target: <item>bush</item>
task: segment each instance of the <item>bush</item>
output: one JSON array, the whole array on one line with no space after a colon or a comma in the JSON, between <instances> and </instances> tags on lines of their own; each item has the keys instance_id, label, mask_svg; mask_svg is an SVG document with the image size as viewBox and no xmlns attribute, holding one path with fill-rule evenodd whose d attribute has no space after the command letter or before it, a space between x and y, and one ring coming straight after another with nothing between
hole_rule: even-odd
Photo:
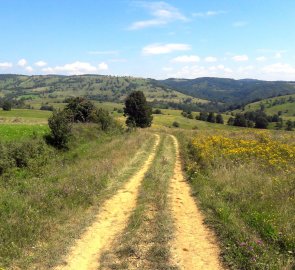
<instances>
[{"instance_id":1,"label":"bush","mask_svg":"<svg viewBox=\"0 0 295 270\"><path fill-rule=\"evenodd\" d=\"M172 124L172 126L177 128L181 126L180 125L178 122L174 121Z\"/></svg>"},{"instance_id":2,"label":"bush","mask_svg":"<svg viewBox=\"0 0 295 270\"><path fill-rule=\"evenodd\" d=\"M100 126L101 130L106 131L115 126L116 124L114 120L110 115L109 112L103 109L100 108L94 111L93 112L91 116L91 122L97 123Z\"/></svg>"},{"instance_id":3,"label":"bush","mask_svg":"<svg viewBox=\"0 0 295 270\"><path fill-rule=\"evenodd\" d=\"M153 112L153 114L162 114L162 111L159 109L155 109Z\"/></svg>"},{"instance_id":4,"label":"bush","mask_svg":"<svg viewBox=\"0 0 295 270\"><path fill-rule=\"evenodd\" d=\"M33 138L35 139L30 139L20 142L0 143L0 175L9 169L17 167L20 168L29 166L31 160L39 156L44 153L46 149L44 141L39 139Z\"/></svg>"},{"instance_id":5,"label":"bush","mask_svg":"<svg viewBox=\"0 0 295 270\"><path fill-rule=\"evenodd\" d=\"M47 136L46 139L48 143L60 149L65 148L67 148L67 146L71 133L73 116L67 110L59 111L54 111L52 115L48 120L48 124L51 131L50 135Z\"/></svg>"},{"instance_id":6,"label":"bush","mask_svg":"<svg viewBox=\"0 0 295 270\"><path fill-rule=\"evenodd\" d=\"M43 104L40 108L40 110L53 111L54 109L52 105L47 105Z\"/></svg>"},{"instance_id":7,"label":"bush","mask_svg":"<svg viewBox=\"0 0 295 270\"><path fill-rule=\"evenodd\" d=\"M12 103L9 101L4 101L3 106L2 104L2 109L5 111L10 111L12 108Z\"/></svg>"},{"instance_id":8,"label":"bush","mask_svg":"<svg viewBox=\"0 0 295 270\"><path fill-rule=\"evenodd\" d=\"M95 105L90 101L82 97L77 97L69 100L69 104L66 106L65 110L69 112L73 117L73 121L76 122L89 122L92 114L95 109Z\"/></svg>"}]
</instances>

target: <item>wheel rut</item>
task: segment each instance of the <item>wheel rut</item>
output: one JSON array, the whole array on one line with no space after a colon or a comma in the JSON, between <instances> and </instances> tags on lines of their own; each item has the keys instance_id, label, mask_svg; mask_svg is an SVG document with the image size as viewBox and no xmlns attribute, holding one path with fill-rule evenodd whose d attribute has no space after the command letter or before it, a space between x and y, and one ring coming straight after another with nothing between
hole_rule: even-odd
<instances>
[{"instance_id":1,"label":"wheel rut","mask_svg":"<svg viewBox=\"0 0 295 270\"><path fill-rule=\"evenodd\" d=\"M174 175L171 181L169 196L171 205L172 216L175 228L174 237L171 243L171 250L172 260L180 269L195 270L202 270L206 269L215 270L220 270L224 269L219 259L220 251L214 235L204 224L204 218L197 206L195 201L191 195L191 191L189 186L184 177L181 164L178 141L175 136L172 136L176 150L176 162L174 170Z\"/></svg>"},{"instance_id":2,"label":"wheel rut","mask_svg":"<svg viewBox=\"0 0 295 270\"><path fill-rule=\"evenodd\" d=\"M57 270L94 270L99 268L99 259L103 251L108 248L109 244L122 233L132 213L136 206L139 188L144 177L151 165L155 157L157 148L160 141L160 136L155 134L156 140L153 149L141 169L132 177L128 181L123 188L119 190L116 194L104 203L101 207L99 212L92 223L81 236L70 250L69 254L65 258L63 263L53 269Z\"/></svg>"}]
</instances>

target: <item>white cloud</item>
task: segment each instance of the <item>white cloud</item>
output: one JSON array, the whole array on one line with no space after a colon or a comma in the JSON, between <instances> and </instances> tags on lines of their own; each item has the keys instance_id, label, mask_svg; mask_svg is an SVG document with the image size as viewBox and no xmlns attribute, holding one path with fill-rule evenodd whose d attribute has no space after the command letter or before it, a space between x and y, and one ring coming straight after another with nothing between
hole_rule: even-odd
<instances>
[{"instance_id":1,"label":"white cloud","mask_svg":"<svg viewBox=\"0 0 295 270\"><path fill-rule=\"evenodd\" d=\"M26 68L25 66L25 70L30 73L34 71L34 70L31 66L27 66Z\"/></svg>"},{"instance_id":2,"label":"white cloud","mask_svg":"<svg viewBox=\"0 0 295 270\"><path fill-rule=\"evenodd\" d=\"M166 54L171 53L175 51L186 51L191 50L191 46L187 44L183 44L171 43L169 44L153 44L145 46L142 50L143 54L147 55L151 55Z\"/></svg>"},{"instance_id":3,"label":"white cloud","mask_svg":"<svg viewBox=\"0 0 295 270\"><path fill-rule=\"evenodd\" d=\"M222 65L212 66L208 68L203 66L196 65L190 66L187 65L177 70L172 70L166 74L166 77L185 78L193 78L202 77L213 76L224 77L228 77L233 75L233 71L229 68Z\"/></svg>"},{"instance_id":4,"label":"white cloud","mask_svg":"<svg viewBox=\"0 0 295 270\"><path fill-rule=\"evenodd\" d=\"M217 58L212 56L209 56L205 58L205 62L210 62L208 63L213 62L217 62L218 59Z\"/></svg>"},{"instance_id":5,"label":"white cloud","mask_svg":"<svg viewBox=\"0 0 295 270\"><path fill-rule=\"evenodd\" d=\"M48 74L58 74L77 75L91 73L97 73L100 67L101 68L103 68L99 70L105 70L107 67L105 63L101 63L99 68L98 68L94 66L89 63L85 62L76 61L76 62L68 64L66 64L62 66L51 67L43 68L42 71Z\"/></svg>"},{"instance_id":6,"label":"white cloud","mask_svg":"<svg viewBox=\"0 0 295 270\"><path fill-rule=\"evenodd\" d=\"M179 63L195 63L200 61L200 57L196 55L182 55L184 56L179 56L171 60L172 62Z\"/></svg>"},{"instance_id":7,"label":"white cloud","mask_svg":"<svg viewBox=\"0 0 295 270\"><path fill-rule=\"evenodd\" d=\"M281 59L282 57L282 52L276 52L274 58L277 59Z\"/></svg>"},{"instance_id":8,"label":"white cloud","mask_svg":"<svg viewBox=\"0 0 295 270\"><path fill-rule=\"evenodd\" d=\"M275 64L268 65L263 68L262 69L263 72L267 73L271 73L275 74L276 73L288 75L289 74L295 75L295 67L290 65L290 64L279 63L275 63Z\"/></svg>"},{"instance_id":9,"label":"white cloud","mask_svg":"<svg viewBox=\"0 0 295 270\"><path fill-rule=\"evenodd\" d=\"M146 8L150 13L152 17L151 19L147 20L143 20L134 22L129 28L129 30L137 30L149 27L165 25L174 21L187 21L188 19L176 8L169 4L165 2L154 2L150 3L146 2L142 2L141 1L140 6Z\"/></svg>"},{"instance_id":10,"label":"white cloud","mask_svg":"<svg viewBox=\"0 0 295 270\"><path fill-rule=\"evenodd\" d=\"M1 63L0 61L0 68L3 69L7 69L12 67L14 65L12 63L8 62L3 62Z\"/></svg>"},{"instance_id":11,"label":"white cloud","mask_svg":"<svg viewBox=\"0 0 295 270\"><path fill-rule=\"evenodd\" d=\"M232 59L233 60L237 62L239 62L248 61L249 59L247 55L235 55L237 56L233 56Z\"/></svg>"},{"instance_id":12,"label":"white cloud","mask_svg":"<svg viewBox=\"0 0 295 270\"><path fill-rule=\"evenodd\" d=\"M263 62L267 60L268 59L264 56L260 56L256 58L256 61L261 62Z\"/></svg>"},{"instance_id":13,"label":"white cloud","mask_svg":"<svg viewBox=\"0 0 295 270\"><path fill-rule=\"evenodd\" d=\"M40 67L48 66L46 65L48 64L44 61L41 60L37 62L33 65Z\"/></svg>"},{"instance_id":14,"label":"white cloud","mask_svg":"<svg viewBox=\"0 0 295 270\"><path fill-rule=\"evenodd\" d=\"M234 22L233 25L233 26L237 28L242 27L244 27L248 25L248 22L244 21L236 21L238 22Z\"/></svg>"},{"instance_id":15,"label":"white cloud","mask_svg":"<svg viewBox=\"0 0 295 270\"><path fill-rule=\"evenodd\" d=\"M17 65L21 67L25 67L27 64L27 60L25 59L20 59L17 64Z\"/></svg>"},{"instance_id":16,"label":"white cloud","mask_svg":"<svg viewBox=\"0 0 295 270\"><path fill-rule=\"evenodd\" d=\"M203 12L193 13L193 16L196 17L209 17L216 16L218 15L227 13L227 12L219 10L220 11L211 11Z\"/></svg>"},{"instance_id":17,"label":"white cloud","mask_svg":"<svg viewBox=\"0 0 295 270\"><path fill-rule=\"evenodd\" d=\"M98 65L98 69L101 71L105 71L109 69L108 65L104 62L103 62Z\"/></svg>"}]
</instances>

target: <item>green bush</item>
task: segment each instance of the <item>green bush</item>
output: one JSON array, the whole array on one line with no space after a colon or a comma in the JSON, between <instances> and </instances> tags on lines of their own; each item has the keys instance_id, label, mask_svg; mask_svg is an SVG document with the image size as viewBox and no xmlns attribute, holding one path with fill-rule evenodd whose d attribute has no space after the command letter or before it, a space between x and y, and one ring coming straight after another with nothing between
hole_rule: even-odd
<instances>
[{"instance_id":1,"label":"green bush","mask_svg":"<svg viewBox=\"0 0 295 270\"><path fill-rule=\"evenodd\" d=\"M177 128L181 126L180 125L179 123L175 121L175 122L172 123L172 126Z\"/></svg>"},{"instance_id":2,"label":"green bush","mask_svg":"<svg viewBox=\"0 0 295 270\"><path fill-rule=\"evenodd\" d=\"M52 145L60 149L65 148L67 148L68 143L71 133L73 116L70 114L68 110L59 111L61 110L57 111L54 111L52 115L48 120L48 124L51 131L51 132L46 138L47 142Z\"/></svg>"}]
</instances>

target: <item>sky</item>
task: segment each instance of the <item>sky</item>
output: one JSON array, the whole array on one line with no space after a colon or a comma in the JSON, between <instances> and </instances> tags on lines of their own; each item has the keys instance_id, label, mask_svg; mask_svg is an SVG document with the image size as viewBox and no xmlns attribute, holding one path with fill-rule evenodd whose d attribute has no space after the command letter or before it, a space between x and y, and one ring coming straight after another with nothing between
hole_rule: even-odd
<instances>
[{"instance_id":1,"label":"sky","mask_svg":"<svg viewBox=\"0 0 295 270\"><path fill-rule=\"evenodd\" d=\"M175 0L167 1L92 0L0 0L0 23L1 27L0 52L0 73L7 73L32 75L39 74L61 74L65 75L96 74L139 77L160 79L171 78L223 77L236 79L249 78L269 80L295 80L295 0Z\"/></svg>"}]
</instances>

